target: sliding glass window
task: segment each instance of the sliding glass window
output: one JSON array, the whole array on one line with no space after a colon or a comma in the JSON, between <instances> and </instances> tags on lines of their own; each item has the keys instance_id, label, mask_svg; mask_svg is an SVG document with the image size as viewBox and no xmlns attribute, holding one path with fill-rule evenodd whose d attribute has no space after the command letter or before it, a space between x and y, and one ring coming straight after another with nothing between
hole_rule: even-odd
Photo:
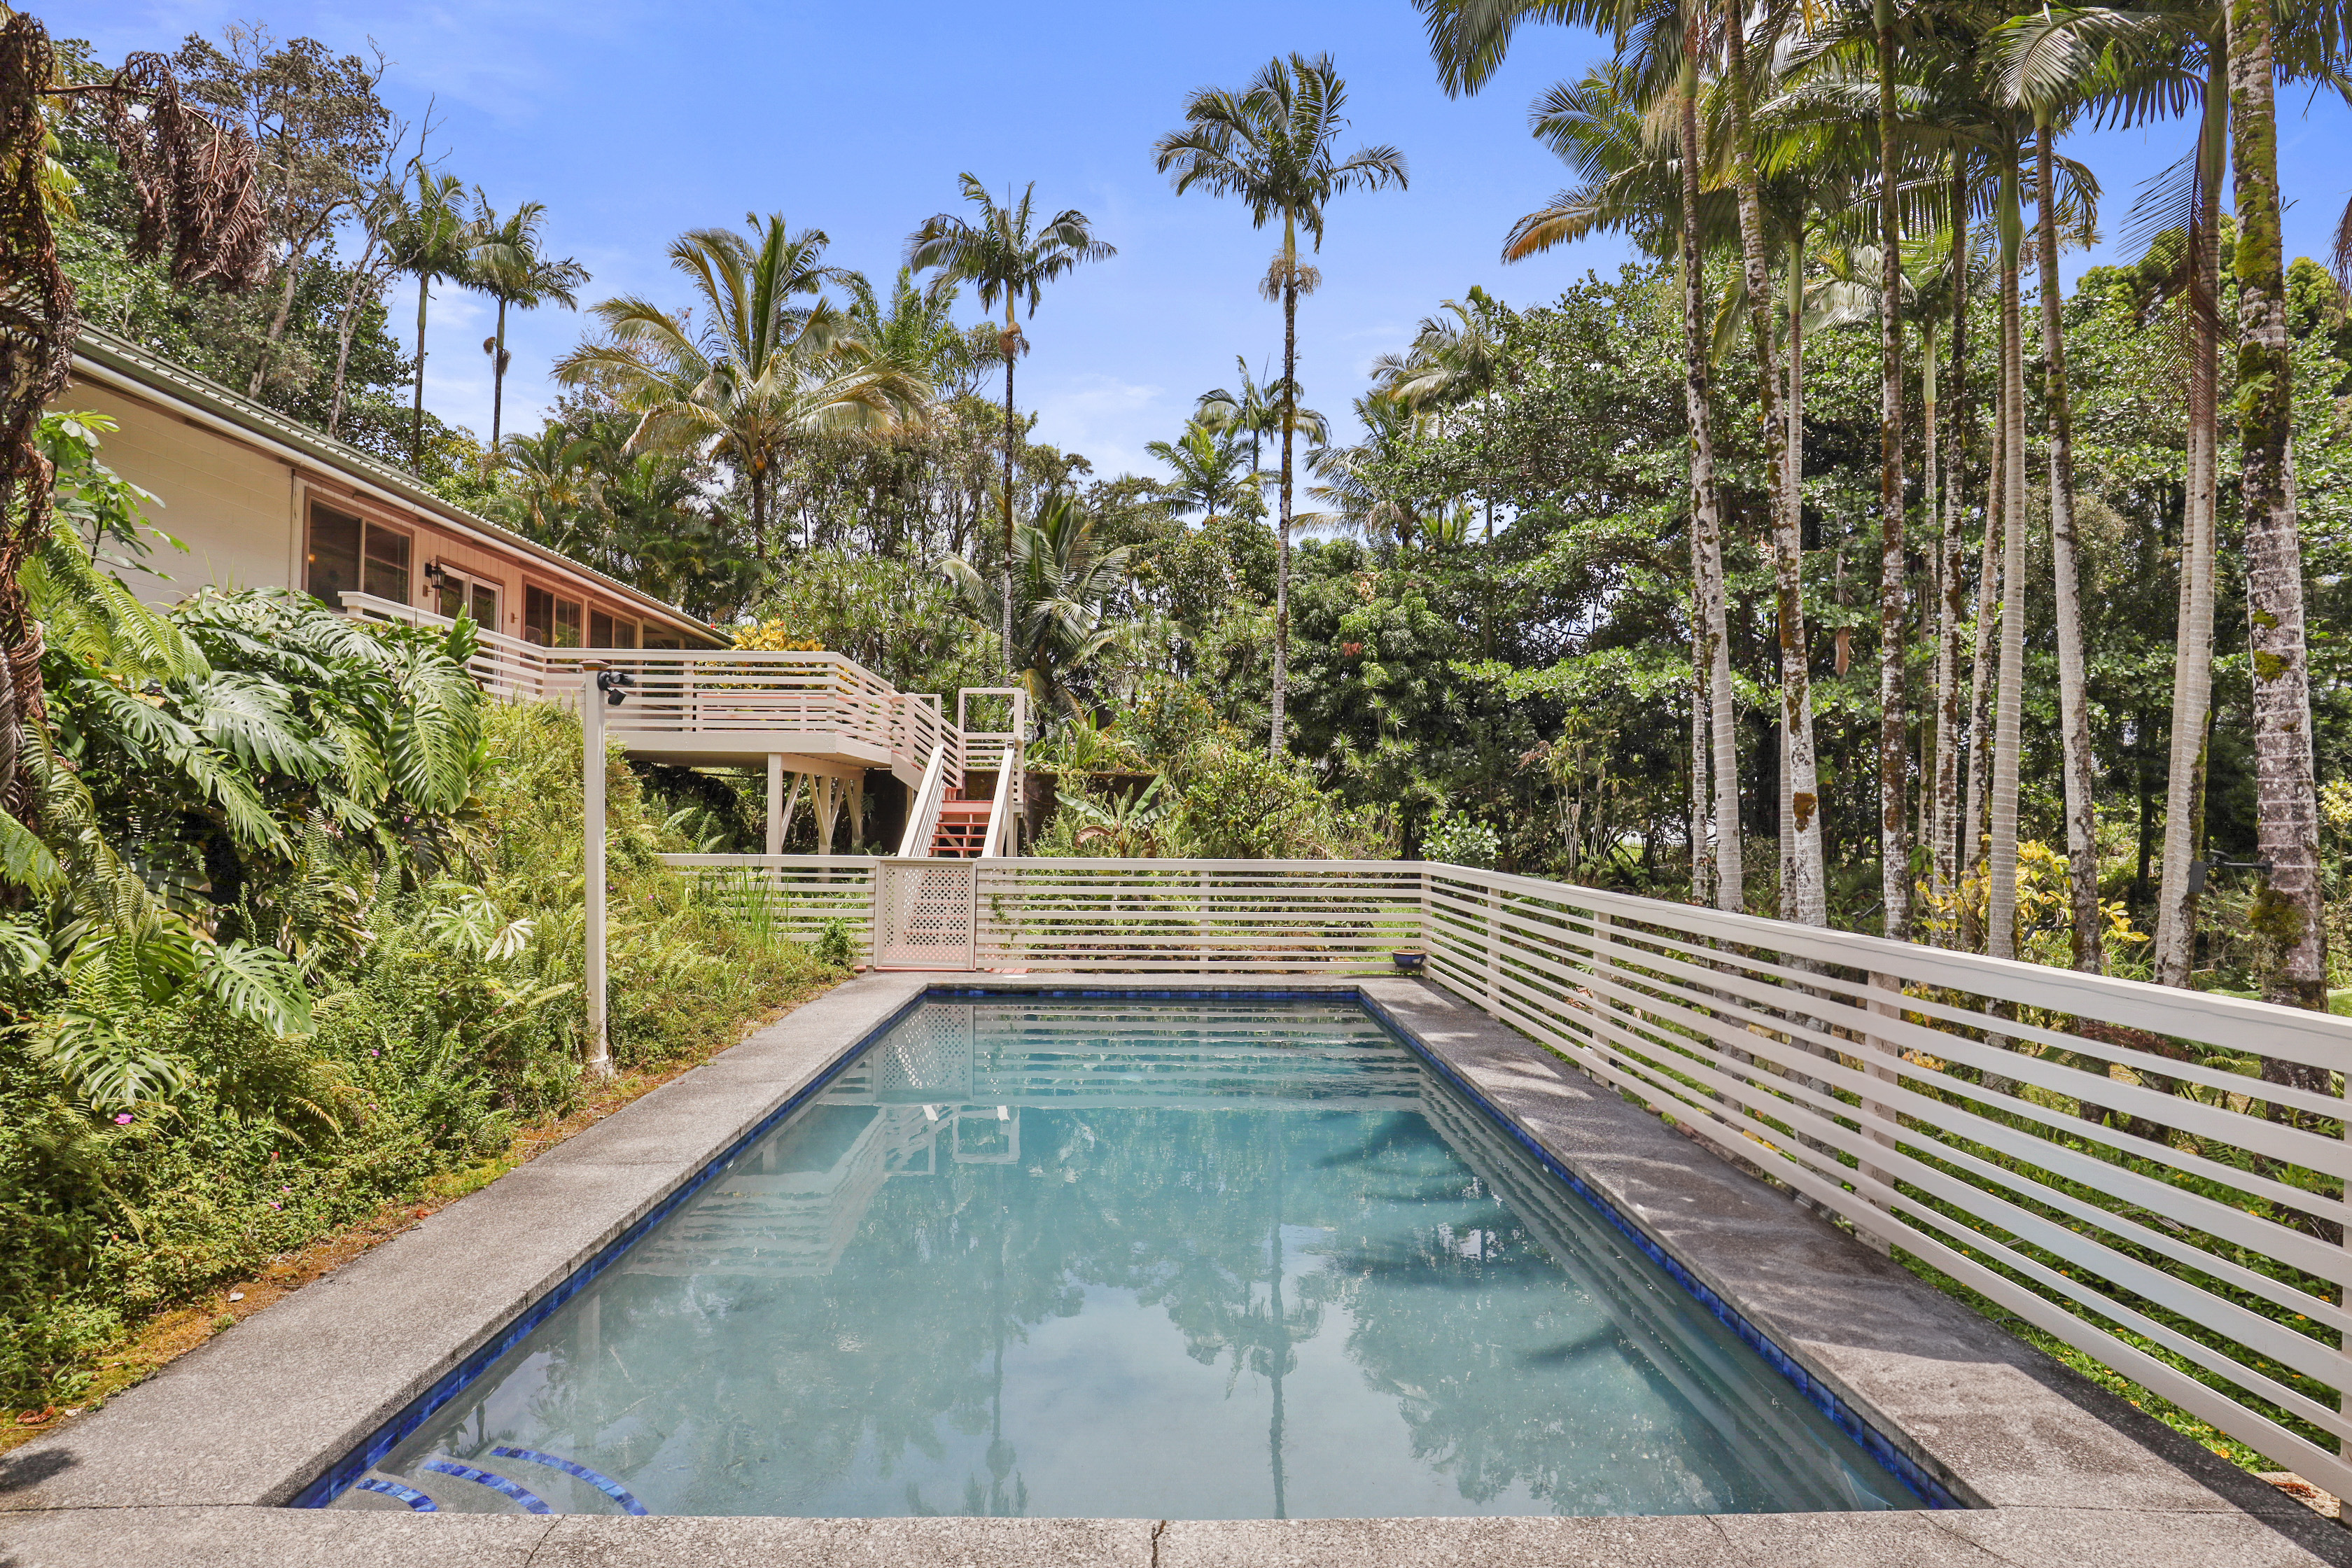
<instances>
[{"instance_id":1,"label":"sliding glass window","mask_svg":"<svg viewBox=\"0 0 2352 1568\"><path fill-rule=\"evenodd\" d=\"M334 610L344 609L341 595L355 591L406 606L409 601L411 539L407 533L315 500L310 506L303 588Z\"/></svg>"}]
</instances>

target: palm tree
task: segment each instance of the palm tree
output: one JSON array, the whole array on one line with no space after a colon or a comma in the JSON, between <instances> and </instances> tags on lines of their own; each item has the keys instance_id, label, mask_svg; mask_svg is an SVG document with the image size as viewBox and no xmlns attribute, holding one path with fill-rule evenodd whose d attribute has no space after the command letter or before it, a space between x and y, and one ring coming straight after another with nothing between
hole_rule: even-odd
<instances>
[{"instance_id":1,"label":"palm tree","mask_svg":"<svg viewBox=\"0 0 2352 1568\"><path fill-rule=\"evenodd\" d=\"M510 357L504 342L508 307L529 310L551 301L577 310L576 289L589 280L589 273L572 259L554 260L540 252L544 205L537 202L523 202L509 217L501 221L478 188L474 227L479 238L466 285L496 300L498 308L496 333L484 344L493 362L494 396L489 450L499 450L503 380Z\"/></svg>"},{"instance_id":2,"label":"palm tree","mask_svg":"<svg viewBox=\"0 0 2352 1568\"><path fill-rule=\"evenodd\" d=\"M392 198L393 215L385 228L394 270L417 279L418 293L415 395L411 447L412 467L421 467L423 445L423 390L426 355L425 338L431 287L436 282L467 282L479 241L478 228L462 209L462 183L455 175L433 173L420 162L413 165L415 195L401 191Z\"/></svg>"},{"instance_id":3,"label":"palm tree","mask_svg":"<svg viewBox=\"0 0 2352 1568\"><path fill-rule=\"evenodd\" d=\"M1488 395L1501 375L1510 320L1508 309L1475 283L1463 300L1445 300L1440 308L1448 314L1423 318L1404 356L1382 356L1390 363L1385 374L1375 374L1383 392L1414 409L1459 407Z\"/></svg>"},{"instance_id":4,"label":"palm tree","mask_svg":"<svg viewBox=\"0 0 2352 1568\"><path fill-rule=\"evenodd\" d=\"M1283 400L1278 383L1271 385L1252 375L1244 355L1235 355L1239 392L1220 386L1202 395L1196 402L1195 418L1213 428L1246 434L1250 441L1250 463L1254 473L1260 468L1260 444L1263 438L1278 431L1283 423Z\"/></svg>"},{"instance_id":5,"label":"palm tree","mask_svg":"<svg viewBox=\"0 0 2352 1568\"><path fill-rule=\"evenodd\" d=\"M1727 629L1727 590L1714 455L1704 268L1699 224L1700 168L1704 155L1697 121L1699 28L1687 21L1682 29L1681 62L1675 81L1681 185L1680 265L1685 335L1685 401L1694 438L1692 473L1695 554L1698 556L1710 674L1717 818L1716 895L1718 907L1732 911L1745 910L1744 845L1738 797L1735 700L1731 686Z\"/></svg>"},{"instance_id":6,"label":"palm tree","mask_svg":"<svg viewBox=\"0 0 2352 1568\"><path fill-rule=\"evenodd\" d=\"M2019 139L2012 125L2000 152L1995 216L1999 245L2001 337L2000 359L2001 376L2000 426L2002 540L2000 637L1989 815L1987 952L1997 957L2016 958L2016 879L2024 667L2025 486L2022 318L2019 272L2023 242Z\"/></svg>"},{"instance_id":7,"label":"palm tree","mask_svg":"<svg viewBox=\"0 0 2352 1568\"><path fill-rule=\"evenodd\" d=\"M1357 398L1354 410L1366 433L1362 440L1349 445L1321 445L1309 455L1307 468L1319 483L1307 487L1307 498L1328 510L1298 517L1301 526L1312 518L1318 526L1336 532L1352 534L1376 545L1391 542L1401 550L1411 550L1423 525L1420 507L1374 481L1375 465L1413 433L1417 417L1395 400L1376 395Z\"/></svg>"},{"instance_id":8,"label":"palm tree","mask_svg":"<svg viewBox=\"0 0 2352 1568\"><path fill-rule=\"evenodd\" d=\"M877 363L848 334L820 290L838 274L821 261L828 237L820 230L790 231L781 214L746 219L750 235L716 227L689 231L668 247L672 267L692 281L698 302L691 311L672 313L638 296L622 296L591 307L606 333L603 341L584 343L556 363L553 376L567 386L603 385L640 419L630 439L631 449L703 450L733 467L749 491L755 556L767 562L770 488L775 468L793 441L826 433L888 430L918 417L929 398L929 386L900 368Z\"/></svg>"},{"instance_id":9,"label":"palm tree","mask_svg":"<svg viewBox=\"0 0 2352 1568\"><path fill-rule=\"evenodd\" d=\"M538 437L518 434L506 437L498 452L499 462L513 481L528 536L574 553L574 542L564 536L578 517L593 503L597 475L594 441L550 420Z\"/></svg>"},{"instance_id":10,"label":"palm tree","mask_svg":"<svg viewBox=\"0 0 2352 1568\"><path fill-rule=\"evenodd\" d=\"M2095 5L2011 23L2009 83L2019 99L2081 95L2102 121L2120 125L2195 110L2200 124L2192 152L2135 205L2133 226L2152 250L2161 246L2177 258L2170 290L2182 300L2189 345L2187 479L2163 858L2153 963L2159 983L2188 984L2198 905L2189 875L2202 813L2205 736L2210 698L2215 521L2218 510L2220 295L2219 196L2231 140L2231 37L2228 12L2190 0L2158 0L2127 10ZM2321 81L2343 90L2337 68L2342 25L2327 7L2309 7L2273 19L2273 64L2276 78ZM2339 272L2352 272L2352 211L2336 242Z\"/></svg>"},{"instance_id":11,"label":"palm tree","mask_svg":"<svg viewBox=\"0 0 2352 1568\"><path fill-rule=\"evenodd\" d=\"M1905 691L1908 612L1906 584L1901 238L1899 183L1904 173L1899 153L1895 86L1898 52L1895 0L1872 0L1872 21L1878 160L1877 237L1882 264L1880 311L1881 343L1880 826L1884 935L1903 941L1910 936L1911 876L1906 791L1909 760Z\"/></svg>"},{"instance_id":12,"label":"palm tree","mask_svg":"<svg viewBox=\"0 0 2352 1568\"><path fill-rule=\"evenodd\" d=\"M1018 527L1008 557L1015 570L1000 580L1013 584L1018 597L1016 676L1036 706L1075 715L1082 710L1074 682L1092 661L1125 636L1128 628L1109 616L1129 578L1129 547L1099 550L1094 538L1095 518L1073 497L1058 493L1049 498L1034 521ZM983 624L1015 625L1014 603L1001 598L980 570L959 557L948 557L941 567L971 614Z\"/></svg>"},{"instance_id":13,"label":"palm tree","mask_svg":"<svg viewBox=\"0 0 2352 1568\"><path fill-rule=\"evenodd\" d=\"M1383 354L1374 365L1373 381L1381 393L1417 413L1425 410L1443 412L1488 399L1502 374L1511 318L1507 308L1475 283L1463 300L1443 300L1444 315L1423 318L1404 354ZM1485 534L1491 542L1493 531L1493 502L1490 495L1485 502Z\"/></svg>"},{"instance_id":14,"label":"palm tree","mask_svg":"<svg viewBox=\"0 0 2352 1568\"><path fill-rule=\"evenodd\" d=\"M911 267L900 267L887 307L864 274L850 271L845 278L850 300L845 314L849 331L866 349L874 363L897 367L927 382L945 396L972 391L979 369L998 358L998 334L984 325L959 328L952 318L959 293L957 286L917 288Z\"/></svg>"},{"instance_id":15,"label":"palm tree","mask_svg":"<svg viewBox=\"0 0 2352 1568\"><path fill-rule=\"evenodd\" d=\"M1934 829L1930 869L1934 891L1944 900L1957 900L1958 887L1959 726L1960 631L1966 602L1964 573L1964 487L1972 423L1969 368L1969 303L1975 254L1970 227L1969 161L1965 152L1950 152L1945 263L1951 322L1951 384L1947 434L1935 461L1937 497L1940 506L1935 727L1935 775L1931 783ZM1934 353L1932 338L1922 362L1933 377ZM1956 945L1961 934L1956 925L1949 935Z\"/></svg>"},{"instance_id":16,"label":"palm tree","mask_svg":"<svg viewBox=\"0 0 2352 1568\"><path fill-rule=\"evenodd\" d=\"M1156 165L1161 173L1175 171L1174 188L1180 195L1198 184L1216 195L1237 196L1248 205L1256 228L1281 216L1284 242L1261 287L1265 297L1281 300L1284 315L1283 410L1276 622L1269 750L1277 756L1284 749L1297 377L1297 300L1319 283L1319 272L1298 263L1297 234L1304 228L1319 252L1328 203L1347 190L1407 184L1402 153L1388 145L1362 147L1343 160L1335 157L1333 142L1344 125L1345 84L1329 55L1294 55L1270 61L1240 92L1211 88L1193 93L1185 105L1186 128L1165 135L1157 145Z\"/></svg>"},{"instance_id":17,"label":"palm tree","mask_svg":"<svg viewBox=\"0 0 2352 1568\"><path fill-rule=\"evenodd\" d=\"M1240 472L1244 460L1239 437L1195 417L1176 442L1153 441L1146 445L1146 453L1172 470L1172 478L1156 488L1154 497L1179 516L1199 512L1212 519L1241 512L1257 500L1254 465L1248 472Z\"/></svg>"},{"instance_id":18,"label":"palm tree","mask_svg":"<svg viewBox=\"0 0 2352 1568\"><path fill-rule=\"evenodd\" d=\"M2057 101L2081 97L2100 119L2126 125L2195 105L2201 120L2196 148L2179 168L2188 178L2163 181L2134 205L2134 223L2155 246L2168 225L2180 235L2177 291L2185 298L2188 345L2186 481L2164 840L2152 965L2158 983L2186 986L2192 959L2197 900L2189 882L2202 796L2205 733L2210 698L2218 437L2219 337L2218 192L2225 170L2228 116L2226 16L2197 4L2162 4L2139 11L2089 6L2058 15L2021 16L2010 25L2007 82L2013 99Z\"/></svg>"},{"instance_id":19,"label":"palm tree","mask_svg":"<svg viewBox=\"0 0 2352 1568\"><path fill-rule=\"evenodd\" d=\"M1806 338L1817 325L1847 324L1832 301L1854 294L1849 279L1808 279L1812 234L1849 227L1857 191L1873 183L1875 153L1848 132L1825 138L1801 121L1823 118L1806 100L1811 83L1791 82L1796 90L1748 115L1744 43L1727 26L1727 53L1736 57L1732 80L1717 97L1732 104L1744 279L1753 284L1770 259L1763 237L1773 228L1784 236L1786 281L1780 304L1785 325L1785 383L1778 386L1779 419L1768 421L1768 474L1774 479L1771 536L1781 714L1780 845L1782 919L1816 925L1827 923L1827 874L1811 688L1811 645L1803 595L1803 421ZM1717 339L1745 318L1768 405L1776 382L1769 280L1763 289L1745 289L1730 300ZM1854 116L1843 105L1831 115L1832 123L1849 124ZM1778 18L1768 9L1759 19L1769 31ZM1768 177L1757 171L1768 155L1774 172Z\"/></svg>"},{"instance_id":20,"label":"palm tree","mask_svg":"<svg viewBox=\"0 0 2352 1568\"><path fill-rule=\"evenodd\" d=\"M1710 329L1703 265L1703 240L1723 234L1736 218L1722 193L1703 191L1698 172L1704 155L1698 133L1696 31L1686 28L1653 37L1653 47L1677 49L1671 83L1662 93L1644 88L1645 72L1620 60L1577 81L1555 84L1530 110L1533 132L1584 181L1518 221L1505 242L1504 259L1516 261L1604 229L1626 230L1653 255L1677 248L1684 337L1685 401L1691 442L1694 713L1692 824L1693 896L1734 910L1745 908L1744 847L1740 832L1735 693L1730 673L1727 603L1713 431ZM1466 30L1437 40L1442 74L1449 58L1478 57L1478 35ZM1711 757L1712 808L1705 784ZM1484 77L1448 76L1475 86ZM1705 714L1705 742L1696 732Z\"/></svg>"},{"instance_id":21,"label":"palm tree","mask_svg":"<svg viewBox=\"0 0 2352 1568\"><path fill-rule=\"evenodd\" d=\"M1339 447L1328 441L1307 455L1307 470L1320 484L1307 484L1307 499L1328 510L1298 513L1293 527L1316 527L1338 533L1351 533L1368 543L1411 550L1423 526L1423 505L1376 479L1376 467L1416 431L1418 418L1396 400L1375 394L1355 399L1355 418L1364 428L1364 439Z\"/></svg>"},{"instance_id":22,"label":"palm tree","mask_svg":"<svg viewBox=\"0 0 2352 1568\"><path fill-rule=\"evenodd\" d=\"M2328 1002L2302 561L2291 451L2293 372L2284 285L2274 89L2278 21L2274 0L2237 0L2230 8L2228 38L2238 297L2242 511L2244 522L2256 762L2258 858L2264 862L2263 897L2287 937L2262 987L2266 1001L2326 1011ZM2326 1070L2265 1058L2264 1079L2326 1092Z\"/></svg>"},{"instance_id":23,"label":"palm tree","mask_svg":"<svg viewBox=\"0 0 2352 1568\"><path fill-rule=\"evenodd\" d=\"M1752 118L1757 88L1747 61L1749 26L1761 26L1766 45L1785 18L1786 5L1769 5L1752 16L1748 6L1726 6L1720 17L1691 18L1685 28L1711 26L1721 34L1725 77L1718 96L1727 113L1741 255L1741 274L1757 373L1768 493L1771 505L1777 629L1781 666L1783 913L1804 923L1827 924L1826 879L1818 813L1818 766L1811 718L1809 655L1802 605L1801 468L1796 454L1802 426L1793 406L1801 395L1801 280L1792 285L1788 408L1784 410L1774 345L1775 326L1759 139ZM1802 279L1802 216L1795 224L1793 277ZM1889 902L1889 934L1898 934L1901 905Z\"/></svg>"},{"instance_id":24,"label":"palm tree","mask_svg":"<svg viewBox=\"0 0 2352 1568\"><path fill-rule=\"evenodd\" d=\"M1879 789L1883 930L1890 938L1907 939L1911 922L1911 850L1907 805L1910 761L1906 690L1909 626L1905 463L1906 458L1903 353L1902 202L1912 146L1907 125L1899 112L1898 75L1904 65L1903 43L1915 20L1899 13L1894 0L1874 0L1826 16L1798 50L1797 71L1826 72L1839 87L1859 87L1862 61L1868 61L1867 110L1873 166L1874 257L1881 268L1874 293L1880 335L1880 569L1879 599L1880 680ZM1864 123L1864 104L1851 100L1847 134ZM1727 24L1730 53L1738 56L1740 27ZM1742 132L1740 157L1751 158ZM1729 93L1736 115L1741 93Z\"/></svg>"},{"instance_id":25,"label":"palm tree","mask_svg":"<svg viewBox=\"0 0 2352 1568\"><path fill-rule=\"evenodd\" d=\"M1895 274L1903 285L1902 311L1921 340L1921 406L1923 416L1923 512L1940 526L1933 571L1937 603L1921 620L1934 625L1936 679L1931 764L1923 780L1921 812L1934 888L1947 897L1958 882L1952 853L1958 836L1958 647L1966 595L1961 548L1964 518L1958 497L1964 464L1960 423L1950 412L1966 394L1965 357L1955 359L1949 403L1946 397L1937 349L1943 321L1950 317L1964 357L1969 250L1965 177L1947 194L1958 221L1938 238L1913 247ZM1819 259L1827 275L1808 325L1843 327L1883 322L1885 269L1875 242L1825 252Z\"/></svg>"},{"instance_id":26,"label":"palm tree","mask_svg":"<svg viewBox=\"0 0 2352 1568\"><path fill-rule=\"evenodd\" d=\"M1002 600L1001 637L1007 676L1013 673L1012 590L1015 444L1014 360L1028 345L1016 318L1016 304L1025 298L1032 320L1045 286L1085 262L1108 259L1116 248L1094 237L1088 218L1077 209L1066 209L1038 226L1035 221L1033 181L1017 200L999 205L972 173L961 175L961 193L977 216L972 221L942 212L927 220L909 239L908 261L917 270L939 269L942 281L972 282L983 310L1003 303L1004 320L997 345L1004 365Z\"/></svg>"},{"instance_id":27,"label":"palm tree","mask_svg":"<svg viewBox=\"0 0 2352 1568\"><path fill-rule=\"evenodd\" d=\"M2036 236L2048 450L2053 588L2059 672L2063 785L2071 875L2074 964L2095 973L2103 967L2095 793L2096 783L2087 706L2087 672L2084 651L2070 392L2066 376L2062 290L2058 263L2060 197L2054 142L2061 121L2070 117L2081 96L2080 84L2019 70L2019 58L2011 56L2003 83L2010 101L2031 113L2035 159ZM2007 50L2003 35L1993 41L1996 51ZM2087 228L2087 208L2079 220Z\"/></svg>"},{"instance_id":28,"label":"palm tree","mask_svg":"<svg viewBox=\"0 0 2352 1568\"><path fill-rule=\"evenodd\" d=\"M1896 17L1899 36L1910 37L1921 84L1902 90L1916 102L1898 132L1914 154L1938 150L1957 164L1909 183L1927 219L1932 214L1938 184L1964 220L1988 172L2000 290L2000 385L1979 594L1967 806L1958 834L1972 863L1980 839L1988 845L1987 951L2013 957L2018 798L2023 694L2025 459L2021 309L2018 271L2024 246L2021 211L2022 156L2032 118L2000 92L1999 26L2007 17L1987 6L1906 13ZM2095 188L2077 163L2054 158L2053 174L2063 205L2082 207ZM1958 522L1948 493L1944 571L1948 617L1956 616ZM1874 10L1870 27L1851 34L1853 49L1876 53L1878 16ZM1956 397L1966 404L1965 362L1956 358ZM1957 710L1957 692L1939 689L1937 707ZM1966 251L1941 247L1945 268ZM1947 274L1956 289L1966 280L1956 271Z\"/></svg>"}]
</instances>

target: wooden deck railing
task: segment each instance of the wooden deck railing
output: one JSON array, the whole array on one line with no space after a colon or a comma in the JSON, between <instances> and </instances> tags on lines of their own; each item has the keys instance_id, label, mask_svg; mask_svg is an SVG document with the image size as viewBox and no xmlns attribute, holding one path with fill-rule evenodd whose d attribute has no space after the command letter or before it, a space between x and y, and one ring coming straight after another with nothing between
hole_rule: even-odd
<instances>
[{"instance_id":1,"label":"wooden deck railing","mask_svg":"<svg viewBox=\"0 0 2352 1568\"><path fill-rule=\"evenodd\" d=\"M943 717L940 696L898 692L890 683L842 655L826 652L555 648L478 628L472 671L487 693L504 700L577 704L583 661L596 660L629 673L634 682L625 704L607 714L607 731L626 748L632 737L777 737L785 742L797 735L846 738L879 753L898 776L919 780L943 741L947 743L947 788L961 788L971 744L977 742L992 768L1003 754L1018 755L1017 737L994 734L966 737ZM452 621L420 609L354 592L341 595L346 612L357 618L446 629Z\"/></svg>"}]
</instances>

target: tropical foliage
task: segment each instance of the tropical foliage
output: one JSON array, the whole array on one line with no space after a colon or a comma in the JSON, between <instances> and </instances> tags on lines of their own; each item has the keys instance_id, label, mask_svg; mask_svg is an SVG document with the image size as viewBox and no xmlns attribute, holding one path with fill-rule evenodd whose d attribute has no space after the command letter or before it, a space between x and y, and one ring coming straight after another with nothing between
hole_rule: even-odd
<instances>
[{"instance_id":1,"label":"tropical foliage","mask_svg":"<svg viewBox=\"0 0 2352 1568\"><path fill-rule=\"evenodd\" d=\"M54 533L22 575L48 637L46 720L23 731L34 807L0 826L0 869L16 893L0 928L0 1405L40 1410L90 1386L93 1354L147 1311L177 1301L504 1151L516 1127L564 1112L581 1093L580 737L576 722L553 710L488 708L464 666L475 630L363 626L285 592L199 593L165 614L144 606L116 575L157 544L138 494L100 462L106 420L56 415L44 424L44 448L59 471ZM623 1064L639 1068L728 1043L741 1021L823 978L813 958L694 902L656 852L688 847L618 759L608 764L614 878L627 915L614 925L613 1046Z\"/></svg>"}]
</instances>

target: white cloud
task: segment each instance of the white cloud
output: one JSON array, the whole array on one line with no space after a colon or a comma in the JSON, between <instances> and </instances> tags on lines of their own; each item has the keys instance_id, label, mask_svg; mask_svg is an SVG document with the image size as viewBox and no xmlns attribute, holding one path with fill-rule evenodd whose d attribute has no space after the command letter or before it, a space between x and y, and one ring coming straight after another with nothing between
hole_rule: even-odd
<instances>
[{"instance_id":1,"label":"white cloud","mask_svg":"<svg viewBox=\"0 0 2352 1568\"><path fill-rule=\"evenodd\" d=\"M1094 465L1096 478L1108 479L1124 472L1157 472L1158 465L1144 453L1144 444L1163 435L1160 427L1172 419L1160 407L1164 389L1155 384L1127 382L1102 373L1082 373L1049 390L1032 405L1038 416L1034 436L1065 450L1083 453Z\"/></svg>"},{"instance_id":2,"label":"white cloud","mask_svg":"<svg viewBox=\"0 0 2352 1568\"><path fill-rule=\"evenodd\" d=\"M567 89L566 43L611 47L623 44L633 31L659 25L659 15L640 0L477 0L463 5L400 0L358 6L326 0L320 4L289 5L263 19L275 37L316 37L338 53L380 48L393 68L394 88L405 113L417 112L427 97L467 106L495 121L511 125L534 117L544 98ZM101 58L112 59L129 49L170 49L191 32L217 39L225 25L247 18L253 8L229 0L163 0L93 22L76 19L62 30L89 35Z\"/></svg>"}]
</instances>

